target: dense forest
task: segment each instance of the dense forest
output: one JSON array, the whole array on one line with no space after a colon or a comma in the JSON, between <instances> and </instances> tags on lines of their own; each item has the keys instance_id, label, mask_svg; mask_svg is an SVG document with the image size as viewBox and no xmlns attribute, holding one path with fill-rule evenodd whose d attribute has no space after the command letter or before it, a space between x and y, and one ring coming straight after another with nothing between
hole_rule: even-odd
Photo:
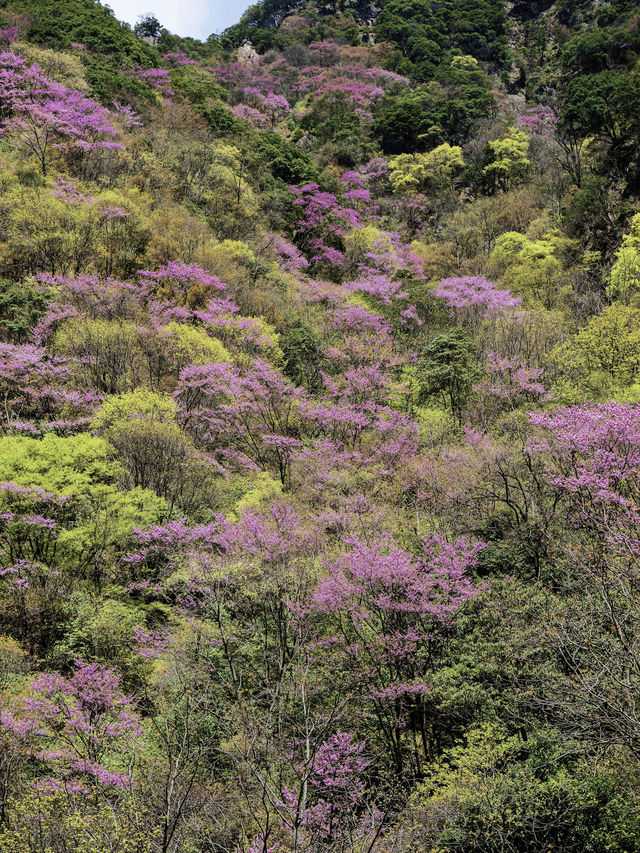
<instances>
[{"instance_id":1,"label":"dense forest","mask_svg":"<svg viewBox=\"0 0 640 853\"><path fill-rule=\"evenodd\" d=\"M226 31L202 41L174 36L150 13L132 29L97 0L0 0L0 853L640 853L640 5L626 0L262 0Z\"/></svg>"}]
</instances>

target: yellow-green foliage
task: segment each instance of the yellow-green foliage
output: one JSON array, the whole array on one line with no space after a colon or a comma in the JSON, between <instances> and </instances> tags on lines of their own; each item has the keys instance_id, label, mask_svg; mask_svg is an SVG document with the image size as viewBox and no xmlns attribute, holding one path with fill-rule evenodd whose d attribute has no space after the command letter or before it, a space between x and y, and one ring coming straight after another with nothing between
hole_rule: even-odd
<instances>
[{"instance_id":1,"label":"yellow-green foliage","mask_svg":"<svg viewBox=\"0 0 640 853\"><path fill-rule=\"evenodd\" d=\"M523 180L528 172L531 163L528 157L529 151L529 143L527 133L522 129L510 128L499 138L488 143L487 148L487 157L489 161L483 169L483 175L490 184L504 190L510 186Z\"/></svg>"},{"instance_id":2,"label":"yellow-green foliage","mask_svg":"<svg viewBox=\"0 0 640 853\"><path fill-rule=\"evenodd\" d=\"M113 449L102 439L83 433L74 436L62 437L48 433L41 439L12 436L0 438L0 481L13 481L22 487L37 488L71 499L64 526L59 531L57 541L57 559L64 565L77 571L95 572L101 562L126 542L133 526L145 527L159 522L166 512L166 503L149 491L141 488L122 490L118 486L124 472L114 457ZM0 495L0 507L12 499L7 492Z\"/></svg>"},{"instance_id":3,"label":"yellow-green foliage","mask_svg":"<svg viewBox=\"0 0 640 853\"><path fill-rule=\"evenodd\" d=\"M443 235L450 244L457 259L471 258L489 255L493 249L497 238L507 232L525 232L531 221L539 212L539 199L529 186L513 187L506 192L491 196L481 196L457 208L445 221Z\"/></svg>"},{"instance_id":4,"label":"yellow-green foliage","mask_svg":"<svg viewBox=\"0 0 640 853\"><path fill-rule=\"evenodd\" d=\"M7 170L0 179L3 191L0 201L0 214L3 220L2 241L0 245L0 267L24 275L45 271L55 274L95 272L104 276L117 275L128 277L142 265L150 232L148 225L148 201L135 190L110 190L97 194L81 183L76 183L76 190L93 198L90 203L73 204L52 195L53 184L52 180L23 185L15 174ZM111 216L114 211L123 215Z\"/></svg>"},{"instance_id":5,"label":"yellow-green foliage","mask_svg":"<svg viewBox=\"0 0 640 853\"><path fill-rule=\"evenodd\" d=\"M231 358L225 347L218 339L210 337L202 328L173 322L163 329L163 336L166 340L167 352L167 357L174 370L178 372L184 367L190 364L202 364L214 362L230 362Z\"/></svg>"},{"instance_id":6,"label":"yellow-green foliage","mask_svg":"<svg viewBox=\"0 0 640 853\"><path fill-rule=\"evenodd\" d=\"M170 509L177 505L185 512L192 514L212 505L216 499L214 486L215 470L200 456L189 437L185 434L177 423L178 405L167 395L155 393L145 388L139 388L134 391L109 398L95 415L92 422L93 429L114 447L128 475L122 481L130 487L149 488L167 501Z\"/></svg>"},{"instance_id":7,"label":"yellow-green foliage","mask_svg":"<svg viewBox=\"0 0 640 853\"><path fill-rule=\"evenodd\" d=\"M491 257L493 262L506 268L515 261L531 242L526 235L516 232L507 232L500 235L496 241ZM545 254L549 254L549 250L545 250ZM552 254L552 247L549 248Z\"/></svg>"},{"instance_id":8,"label":"yellow-green foliage","mask_svg":"<svg viewBox=\"0 0 640 853\"><path fill-rule=\"evenodd\" d=\"M281 364L284 357L279 344L280 335L275 330L274 326L258 316L243 317L243 323L236 327L233 323L215 328L214 329L229 350L234 352L234 357L241 358L258 354L275 364ZM245 326L245 321L250 321Z\"/></svg>"},{"instance_id":9,"label":"yellow-green foliage","mask_svg":"<svg viewBox=\"0 0 640 853\"><path fill-rule=\"evenodd\" d=\"M47 852L62 849L69 853L111 853L114 848L137 853L151 853L161 841L159 831L146 825L141 826L136 819L136 804L125 795L115 808L112 803L89 798L81 799L70 798L64 793L43 787L35 790L30 787L14 796L10 803L11 813L14 819L11 826L4 826L0 831L0 853L26 853L38 849L34 844L35 836L40 850Z\"/></svg>"},{"instance_id":10,"label":"yellow-green foliage","mask_svg":"<svg viewBox=\"0 0 640 853\"><path fill-rule=\"evenodd\" d=\"M345 250L345 264L349 270L355 272L358 265L366 260L366 253L372 250L383 252L391 257L397 257L397 251L387 233L370 224L354 230L345 236L344 240Z\"/></svg>"},{"instance_id":11,"label":"yellow-green foliage","mask_svg":"<svg viewBox=\"0 0 640 853\"><path fill-rule=\"evenodd\" d=\"M625 299L636 293L640 284L640 212L632 218L630 233L623 237L621 246L616 255L616 260L611 270L609 285L607 292L611 297Z\"/></svg>"},{"instance_id":12,"label":"yellow-green foliage","mask_svg":"<svg viewBox=\"0 0 640 853\"><path fill-rule=\"evenodd\" d=\"M69 625L65 641L57 646L57 655L77 656L79 651L83 656L101 659L118 668L126 678L135 677L145 665L132 642L135 628L145 626L144 610L128 602L105 598L99 599L87 593L81 593L76 598L74 618Z\"/></svg>"},{"instance_id":13,"label":"yellow-green foliage","mask_svg":"<svg viewBox=\"0 0 640 853\"><path fill-rule=\"evenodd\" d=\"M247 158L239 148L227 142L216 141L205 146L183 148L176 154L174 167L179 176L187 199L201 209L215 233L235 239L254 232L259 211L255 194L249 182Z\"/></svg>"},{"instance_id":14,"label":"yellow-green foliage","mask_svg":"<svg viewBox=\"0 0 640 853\"><path fill-rule=\"evenodd\" d=\"M636 381L640 367L640 310L619 303L615 303L593 318L568 341L556 347L551 354L551 362L559 374L555 390L556 395L564 402L576 402L617 396Z\"/></svg>"},{"instance_id":15,"label":"yellow-green foliage","mask_svg":"<svg viewBox=\"0 0 640 853\"><path fill-rule=\"evenodd\" d=\"M92 419L92 427L100 432L108 432L117 426L139 418L165 423L172 423L176 421L179 409L175 401L166 395L155 393L144 388L140 388L131 392L108 398Z\"/></svg>"},{"instance_id":16,"label":"yellow-green foliage","mask_svg":"<svg viewBox=\"0 0 640 853\"><path fill-rule=\"evenodd\" d=\"M527 235L515 232L508 232L498 237L490 257L492 263L501 276L501 282L514 292L522 295L529 306L534 307L543 306L548 309L560 306L570 289L566 283L564 266L558 255L572 243L555 231L550 231L535 239L530 239Z\"/></svg>"},{"instance_id":17,"label":"yellow-green foliage","mask_svg":"<svg viewBox=\"0 0 640 853\"><path fill-rule=\"evenodd\" d=\"M250 292L253 288L254 284L250 266L255 260L254 254L249 247L239 241L225 240L221 242L210 240L201 250L201 265L210 271L236 292Z\"/></svg>"},{"instance_id":18,"label":"yellow-green foliage","mask_svg":"<svg viewBox=\"0 0 640 853\"><path fill-rule=\"evenodd\" d=\"M49 433L40 440L26 437L6 436L0 439L0 481L13 481L24 487L40 487L56 494L82 498L94 491L111 492L121 472L108 443L84 433L68 437L61 437Z\"/></svg>"},{"instance_id":19,"label":"yellow-green foliage","mask_svg":"<svg viewBox=\"0 0 640 853\"><path fill-rule=\"evenodd\" d=\"M395 193L412 194L426 191L439 192L452 187L454 175L465 166L462 149L458 146L453 146L445 143L426 153L406 154L401 154L389 160L390 180Z\"/></svg>"},{"instance_id":20,"label":"yellow-green foliage","mask_svg":"<svg viewBox=\"0 0 640 853\"><path fill-rule=\"evenodd\" d=\"M438 838L447 839L448 822L441 820L440 815L450 814L463 823L468 814L471 837L475 837L483 826L491 826L499 821L505 835L511 833L518 838L518 830L530 817L530 810L546 790L546 785L537 780L535 774L515 758L523 748L519 736L509 735L501 725L494 723L484 723L466 733L465 745L453 747L431 770L426 781L419 786L412 800L416 813L413 818L425 826L424 833L428 835L427 849L434 853L444 853L451 848L445 843L437 843Z\"/></svg>"},{"instance_id":21,"label":"yellow-green foliage","mask_svg":"<svg viewBox=\"0 0 640 853\"><path fill-rule=\"evenodd\" d=\"M216 245L213 254L215 255L217 251L235 260L236 262L247 265L253 263L256 259L255 252L245 243L238 240L225 239Z\"/></svg>"},{"instance_id":22,"label":"yellow-green foliage","mask_svg":"<svg viewBox=\"0 0 640 853\"><path fill-rule=\"evenodd\" d=\"M460 71L465 71L469 72L482 73L480 64L476 58L470 55L466 54L464 55L454 56L451 60L450 64L451 68Z\"/></svg>"},{"instance_id":23,"label":"yellow-green foliage","mask_svg":"<svg viewBox=\"0 0 640 853\"><path fill-rule=\"evenodd\" d=\"M428 445L432 445L441 443L452 437L457 429L450 411L439 407L430 407L424 406L416 408L415 415L419 428L421 441Z\"/></svg>"},{"instance_id":24,"label":"yellow-green foliage","mask_svg":"<svg viewBox=\"0 0 640 853\"><path fill-rule=\"evenodd\" d=\"M122 666L123 662L122 657L130 649L133 630L143 621L139 610L127 603L108 599L103 601L97 606L93 606L93 613L89 613L84 625L85 642L91 647L94 655L115 664Z\"/></svg>"},{"instance_id":25,"label":"yellow-green foliage","mask_svg":"<svg viewBox=\"0 0 640 853\"><path fill-rule=\"evenodd\" d=\"M601 835L612 838L611 850L623 851L637 838L639 817L632 789L619 779L619 756L599 762L596 769L580 759L570 765L562 761L559 747L555 748L560 760L551 762L550 772L540 772L539 762L527 760L532 751L524 729L515 734L498 721L485 721L466 731L464 742L446 750L441 759L434 764L412 797L403 821L403 831L414 843L408 846L405 839L405 850L427 850L431 853L450 853L455 850L485 851L524 849L537 843L521 839L537 838L540 826L565 826L565 814L570 813L577 837L592 840L595 814L606 826ZM495 847L490 840L495 836L508 841ZM554 845L545 845L541 849L554 850ZM606 818L600 818L600 810L605 812Z\"/></svg>"},{"instance_id":26,"label":"yellow-green foliage","mask_svg":"<svg viewBox=\"0 0 640 853\"><path fill-rule=\"evenodd\" d=\"M356 270L358 264L362 263L365 258L365 254L373 248L375 242L380 239L381 232L373 225L367 224L359 229L355 229L346 235L343 239L345 250L345 261L349 269Z\"/></svg>"},{"instance_id":27,"label":"yellow-green foliage","mask_svg":"<svg viewBox=\"0 0 640 853\"><path fill-rule=\"evenodd\" d=\"M76 270L81 271L89 267L94 248L97 224L96 210L84 205L70 205L52 196L49 187L22 186L13 175L6 174L0 206L0 212L3 222L3 240L0 246L0 264L6 269L17 270L23 275L45 270L53 274L63 274Z\"/></svg>"},{"instance_id":28,"label":"yellow-green foliage","mask_svg":"<svg viewBox=\"0 0 640 853\"><path fill-rule=\"evenodd\" d=\"M0 635L0 689L4 689L12 682L19 678L23 673L28 672L32 664L31 660L27 654L16 640L10 637L4 635Z\"/></svg>"},{"instance_id":29,"label":"yellow-green foliage","mask_svg":"<svg viewBox=\"0 0 640 853\"><path fill-rule=\"evenodd\" d=\"M193 65L187 65L171 70L171 78L172 88L193 103L205 103L209 100L218 98L220 94L220 88L210 73L203 68Z\"/></svg>"},{"instance_id":30,"label":"yellow-green foliage","mask_svg":"<svg viewBox=\"0 0 640 853\"><path fill-rule=\"evenodd\" d=\"M416 240L411 243L411 250L423 260L423 271L426 278L439 280L455 273L458 268L458 262L455 256L453 243L436 242L426 243Z\"/></svg>"},{"instance_id":31,"label":"yellow-green foliage","mask_svg":"<svg viewBox=\"0 0 640 853\"><path fill-rule=\"evenodd\" d=\"M207 206L207 214L216 220L225 213L231 216L234 224L230 229L232 233L238 228L241 234L258 212L254 193L247 180L248 176L245 156L238 148L228 143L218 142L213 147L213 156L208 175L211 193Z\"/></svg>"},{"instance_id":32,"label":"yellow-green foliage","mask_svg":"<svg viewBox=\"0 0 640 853\"><path fill-rule=\"evenodd\" d=\"M131 390L140 384L145 374L141 348L137 327L131 322L115 320L80 318L74 318L61 325L55 336L53 346L54 352L79 360L77 375L84 379L86 385L106 394L112 394Z\"/></svg>"},{"instance_id":33,"label":"yellow-green foliage","mask_svg":"<svg viewBox=\"0 0 640 853\"><path fill-rule=\"evenodd\" d=\"M198 217L173 201L163 200L162 205L152 211L149 220L151 235L146 248L146 266L152 270L176 258L180 258L187 263L195 263L204 268L209 268L206 252L208 247L214 243L210 229L202 217Z\"/></svg>"},{"instance_id":34,"label":"yellow-green foliage","mask_svg":"<svg viewBox=\"0 0 640 853\"><path fill-rule=\"evenodd\" d=\"M281 482L274 479L266 472L259 472L251 482L250 488L238 502L236 506L236 512L240 513L247 510L260 510L265 508L282 494L282 486Z\"/></svg>"},{"instance_id":35,"label":"yellow-green foliage","mask_svg":"<svg viewBox=\"0 0 640 853\"><path fill-rule=\"evenodd\" d=\"M104 276L120 275L124 277L130 276L137 271L144 257L151 232L149 225L149 202L137 189L109 190L95 196L94 208L97 216L95 255L90 260L91 267ZM109 213L116 212L116 217Z\"/></svg>"},{"instance_id":36,"label":"yellow-green foliage","mask_svg":"<svg viewBox=\"0 0 640 853\"><path fill-rule=\"evenodd\" d=\"M50 78L68 87L82 91L87 91L88 87L83 63L79 57L71 54L40 47L30 43L19 41L12 46L12 51L20 55L30 64L36 63L46 74Z\"/></svg>"}]
</instances>

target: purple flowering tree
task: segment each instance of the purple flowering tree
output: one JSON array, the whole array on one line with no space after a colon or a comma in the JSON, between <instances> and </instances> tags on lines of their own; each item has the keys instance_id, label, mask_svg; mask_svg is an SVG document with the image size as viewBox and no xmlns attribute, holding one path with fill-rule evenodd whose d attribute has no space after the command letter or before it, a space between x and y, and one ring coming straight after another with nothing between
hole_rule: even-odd
<instances>
[{"instance_id":1,"label":"purple flowering tree","mask_svg":"<svg viewBox=\"0 0 640 853\"><path fill-rule=\"evenodd\" d=\"M512 295L510 291L505 289L499 289L495 283L488 280L483 276L464 277L443 279L433 291L434 295L443 300L449 309L459 318L473 327L477 327L482 320L501 313L512 311L521 305L521 297Z\"/></svg>"},{"instance_id":2,"label":"purple flowering tree","mask_svg":"<svg viewBox=\"0 0 640 853\"><path fill-rule=\"evenodd\" d=\"M174 51L163 54L162 58L174 67L181 67L191 65L200 66L199 62L188 57L184 52L178 51Z\"/></svg>"},{"instance_id":3,"label":"purple flowering tree","mask_svg":"<svg viewBox=\"0 0 640 853\"><path fill-rule=\"evenodd\" d=\"M640 651L637 628L640 617L640 537L638 533L640 454L640 406L613 402L557 408L550 412L529 415L534 428L529 440L529 451L543 463L546 482L576 535L568 536L566 527L548 531L557 582L568 595L566 607L549 614L548 642L560 658L567 678L559 683L551 698L538 696L538 703L574 731L579 725L582 738L600 745L629 744L636 750L640 744L640 727L635 710L640 696Z\"/></svg>"},{"instance_id":4,"label":"purple flowering tree","mask_svg":"<svg viewBox=\"0 0 640 853\"><path fill-rule=\"evenodd\" d=\"M107 110L81 93L49 79L35 63L29 67L23 58L6 51L0 54L0 112L2 119L0 124L2 134L16 140L38 159L43 173L46 174L49 155L53 151L86 153L100 149L122 149L122 145L115 140L118 130Z\"/></svg>"},{"instance_id":5,"label":"purple flowering tree","mask_svg":"<svg viewBox=\"0 0 640 853\"><path fill-rule=\"evenodd\" d=\"M323 563L326 574L313 595L310 605L312 612L329 620L329 639L323 643L343 675L343 689L354 690L359 697L366 718L372 721L372 738L389 754L399 774L420 775L423 761L433 752L427 709L431 687L431 674L444 648L457 612L463 603L474 594L474 587L467 574L483 545L461 539L451 545L439 537L423 540L422 554L417 557L396 545L390 538L377 536L377 541L367 542L351 537L346 538L347 549L335 558L325 556ZM409 732L414 732L417 738L412 747Z\"/></svg>"},{"instance_id":6,"label":"purple flowering tree","mask_svg":"<svg viewBox=\"0 0 640 853\"><path fill-rule=\"evenodd\" d=\"M530 133L539 135L545 138L549 138L554 135L558 122L558 118L554 110L550 107L543 105L538 105L529 108L517 118L516 124Z\"/></svg>"},{"instance_id":7,"label":"purple flowering tree","mask_svg":"<svg viewBox=\"0 0 640 853\"><path fill-rule=\"evenodd\" d=\"M88 423L90 415L102 399L99 394L77 390L71 386L72 369L66 359L52 355L43 347L31 344L17 345L0 343L0 390L4 403L0 421L5 429L28 435L39 435L44 428L65 432L80 429ZM50 309L36 328L43 329L46 324L53 326L61 320L78 315L73 309Z\"/></svg>"},{"instance_id":8,"label":"purple flowering tree","mask_svg":"<svg viewBox=\"0 0 640 853\"><path fill-rule=\"evenodd\" d=\"M359 844L372 851L380 826L381 814L366 801L366 774L372 762L364 755L365 742L357 743L351 733L339 731L322 742L297 765L296 789L285 785L279 806L281 819L292 851L312 850L327 853L344 849L345 844Z\"/></svg>"},{"instance_id":9,"label":"purple flowering tree","mask_svg":"<svg viewBox=\"0 0 640 853\"><path fill-rule=\"evenodd\" d=\"M226 289L226 285L213 275L195 264L188 264L177 260L166 263L157 270L143 270L139 272L140 282L150 295L182 305L186 304L192 307L204 307L208 297L213 296L218 292Z\"/></svg>"},{"instance_id":10,"label":"purple flowering tree","mask_svg":"<svg viewBox=\"0 0 640 853\"><path fill-rule=\"evenodd\" d=\"M40 762L42 770L35 784L49 790L64 790L68 796L88 796L92 791L107 792L130 789L132 781L132 762L142 729L131 698L121 692L119 675L107 668L77 660L75 672L67 679L55 673L42 673L31 682L31 694L15 707L0 714L0 725L15 738L26 742L34 758Z\"/></svg>"},{"instance_id":11,"label":"purple flowering tree","mask_svg":"<svg viewBox=\"0 0 640 853\"><path fill-rule=\"evenodd\" d=\"M294 386L272 364L257 358L251 366L243 370L225 363L216 363L187 367L182 371L176 397L182 409L186 428L208 447L216 457L249 470L260 469L273 472L285 484L288 479L292 451L300 446L298 410L299 402L307 396L305 390Z\"/></svg>"},{"instance_id":12,"label":"purple flowering tree","mask_svg":"<svg viewBox=\"0 0 640 853\"><path fill-rule=\"evenodd\" d=\"M170 74L169 70L160 68L152 68L146 69L139 66L136 70L136 78L141 81L147 84L153 89L165 97L169 98L173 96L174 92L171 85Z\"/></svg>"},{"instance_id":13,"label":"purple flowering tree","mask_svg":"<svg viewBox=\"0 0 640 853\"><path fill-rule=\"evenodd\" d=\"M507 358L489 351L484 368L485 378L473 388L485 403L485 407L493 408L497 410L515 410L519 405L534 402L539 403L550 399L551 395L542 381L543 369L530 367L526 361L517 357Z\"/></svg>"},{"instance_id":14,"label":"purple flowering tree","mask_svg":"<svg viewBox=\"0 0 640 853\"><path fill-rule=\"evenodd\" d=\"M640 473L640 406L609 402L558 408L550 412L530 415L531 423L537 428L529 441L529 449L543 460L549 486L563 499L578 522L614 553L634 562L640 557L640 537L637 532L636 515L640 500L638 481Z\"/></svg>"},{"instance_id":15,"label":"purple flowering tree","mask_svg":"<svg viewBox=\"0 0 640 853\"><path fill-rule=\"evenodd\" d=\"M300 187L291 186L290 189L294 196L293 204L301 208L301 216L297 224L297 234L301 247L312 252L311 261L323 261L332 265L341 266L343 259L343 253L341 249L341 238L345 236L349 229L357 227L361 224L361 214L351 206L341 204L336 194L321 191L317 184L311 183Z\"/></svg>"}]
</instances>

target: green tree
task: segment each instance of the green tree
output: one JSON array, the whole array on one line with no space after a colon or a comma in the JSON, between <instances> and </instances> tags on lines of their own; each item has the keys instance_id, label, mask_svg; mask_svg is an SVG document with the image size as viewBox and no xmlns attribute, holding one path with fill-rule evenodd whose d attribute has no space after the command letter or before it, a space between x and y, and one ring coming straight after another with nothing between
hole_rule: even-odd
<instances>
[{"instance_id":1,"label":"green tree","mask_svg":"<svg viewBox=\"0 0 640 853\"><path fill-rule=\"evenodd\" d=\"M521 233L508 231L497 238L490 259L496 266L501 275L502 282L515 292L524 296L528 304L537 306L541 304L547 309L557 308L571 291L566 282L566 274L561 258L576 250L576 242L568 240L559 231L550 231L541 235L536 239L532 239Z\"/></svg>"},{"instance_id":2,"label":"green tree","mask_svg":"<svg viewBox=\"0 0 640 853\"><path fill-rule=\"evenodd\" d=\"M0 437L0 481L14 483L21 489L39 490L27 494L5 490L0 493L0 508L16 515L16 523L3 521L3 561L21 559L33 561L54 568L61 567L69 577L92 579L98 586L110 571L120 550L125 548L133 526L144 526L156 523L166 515L166 502L142 487L124 490L119 487L125 473L108 442L84 433L65 438L49 433L41 439L13 436ZM46 526L30 531L17 521L18 515L35 502L40 494L51 495L45 502L48 514L55 512L53 536ZM56 496L64 500L56 509Z\"/></svg>"},{"instance_id":3,"label":"green tree","mask_svg":"<svg viewBox=\"0 0 640 853\"><path fill-rule=\"evenodd\" d=\"M0 279L0 338L18 343L25 341L29 332L35 325L46 309L47 301L46 295L27 282L20 284Z\"/></svg>"},{"instance_id":4,"label":"green tree","mask_svg":"<svg viewBox=\"0 0 640 853\"><path fill-rule=\"evenodd\" d=\"M317 335L299 320L282 333L279 341L284 357L284 364L283 371L296 385L303 385L312 393L320 390L323 384L321 375L322 361L320 342Z\"/></svg>"},{"instance_id":5,"label":"green tree","mask_svg":"<svg viewBox=\"0 0 640 853\"><path fill-rule=\"evenodd\" d=\"M408 194L423 192L438 193L452 188L455 174L465 167L462 150L459 146L451 146L446 142L436 148L426 153L402 154L390 159L389 164L391 182L394 192Z\"/></svg>"},{"instance_id":6,"label":"green tree","mask_svg":"<svg viewBox=\"0 0 640 853\"><path fill-rule=\"evenodd\" d=\"M486 82L453 83L432 81L413 90L406 91L397 96L385 98L375 110L373 129L386 154L397 154L432 148L447 141L456 146L467 140L475 123L495 108L494 98L489 89L487 77Z\"/></svg>"},{"instance_id":7,"label":"green tree","mask_svg":"<svg viewBox=\"0 0 640 853\"><path fill-rule=\"evenodd\" d=\"M528 136L525 131L515 128L510 128L503 136L488 143L485 153L485 165L482 170L483 179L489 192L509 189L512 185L521 183L527 175L531 163L528 158L529 148Z\"/></svg>"},{"instance_id":8,"label":"green tree","mask_svg":"<svg viewBox=\"0 0 640 853\"><path fill-rule=\"evenodd\" d=\"M162 27L158 19L152 14L138 16L139 18L134 28L134 32L139 38L157 40L161 33Z\"/></svg>"},{"instance_id":9,"label":"green tree","mask_svg":"<svg viewBox=\"0 0 640 853\"><path fill-rule=\"evenodd\" d=\"M640 92L635 78L630 74L612 70L606 70L599 73L579 76L569 81L563 106L560 113L561 126L578 133L583 137L592 136L616 148L624 144L637 142L640 114Z\"/></svg>"},{"instance_id":10,"label":"green tree","mask_svg":"<svg viewBox=\"0 0 640 853\"><path fill-rule=\"evenodd\" d=\"M464 329L453 329L440 335L424 348L419 361L417 374L418 382L418 403L421 404L436 396L444 399L450 408L455 419L461 424L463 409L470 396L474 384L480 376L480 371L477 365L478 354L476 344Z\"/></svg>"},{"instance_id":11,"label":"green tree","mask_svg":"<svg viewBox=\"0 0 640 853\"><path fill-rule=\"evenodd\" d=\"M640 310L620 303L615 303L596 316L566 342L554 348L551 354L551 363L559 373L555 391L562 401L577 402L593 399L603 399L623 392L635 383L640 369Z\"/></svg>"},{"instance_id":12,"label":"green tree","mask_svg":"<svg viewBox=\"0 0 640 853\"><path fill-rule=\"evenodd\" d=\"M632 218L630 232L624 236L620 247L616 255L616 259L611 270L607 292L610 297L626 301L632 296L636 294L640 285L640 212Z\"/></svg>"},{"instance_id":13,"label":"green tree","mask_svg":"<svg viewBox=\"0 0 640 853\"><path fill-rule=\"evenodd\" d=\"M183 513L195 514L204 506L210 508L215 501L214 470L200 455L190 439L178 425L178 406L170 397L143 388L108 399L93 419L93 427L98 434L107 439L116 450L119 458L128 474L121 481L129 488L149 489L167 501L169 513L177 505Z\"/></svg>"}]
</instances>

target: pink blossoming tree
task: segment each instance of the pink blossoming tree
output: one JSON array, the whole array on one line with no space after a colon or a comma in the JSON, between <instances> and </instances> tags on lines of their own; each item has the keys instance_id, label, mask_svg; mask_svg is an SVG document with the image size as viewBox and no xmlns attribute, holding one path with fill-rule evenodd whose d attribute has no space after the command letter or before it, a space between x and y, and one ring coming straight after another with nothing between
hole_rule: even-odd
<instances>
[{"instance_id":1,"label":"pink blossoming tree","mask_svg":"<svg viewBox=\"0 0 640 853\"><path fill-rule=\"evenodd\" d=\"M85 153L101 149L122 149L123 145L115 140L118 131L109 112L104 108L81 93L49 79L35 63L29 67L23 58L9 52L2 52L0 56L0 106L2 134L17 141L37 158L43 173L46 174L49 155L53 151Z\"/></svg>"}]
</instances>

